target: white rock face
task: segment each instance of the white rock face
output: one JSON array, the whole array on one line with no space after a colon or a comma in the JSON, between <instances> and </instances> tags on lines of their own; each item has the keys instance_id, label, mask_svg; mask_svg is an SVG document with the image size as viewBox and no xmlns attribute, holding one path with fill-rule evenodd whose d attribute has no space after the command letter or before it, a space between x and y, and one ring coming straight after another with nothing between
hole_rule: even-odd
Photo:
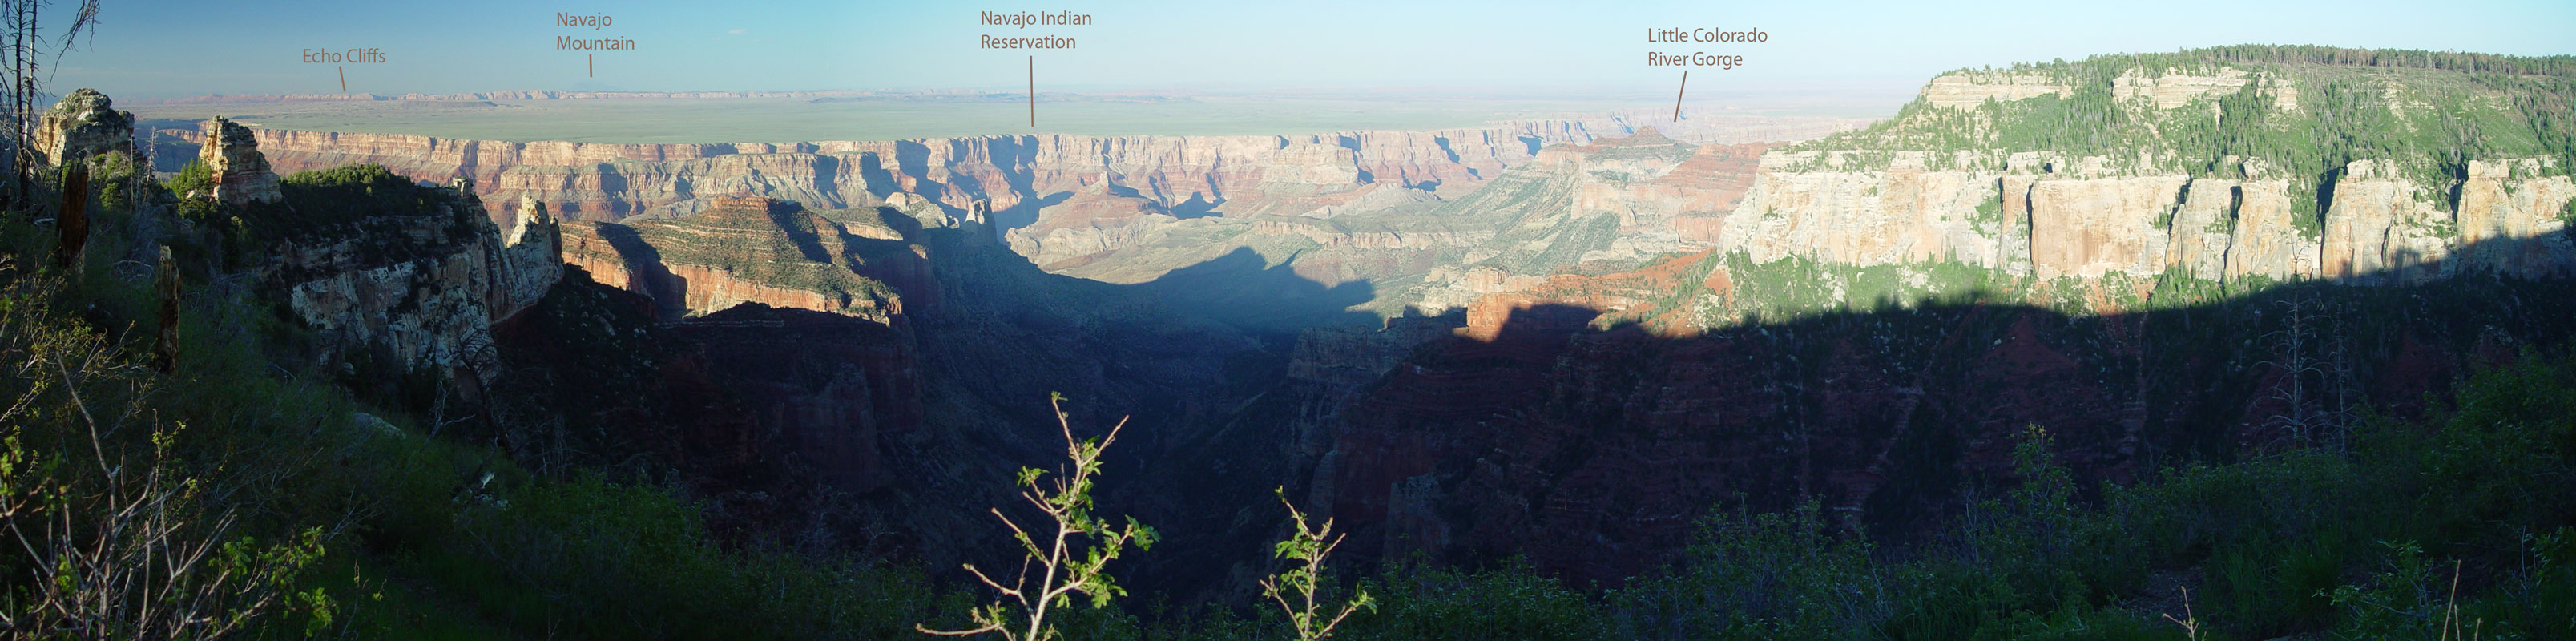
<instances>
[{"instance_id":1,"label":"white rock face","mask_svg":"<svg viewBox=\"0 0 2576 641\"><path fill-rule=\"evenodd\" d=\"M2124 102L2140 97L2147 97L2158 109L2173 109L2205 96L2222 96L2236 93L2248 85L2249 77L2243 70L2226 68L2213 75L2202 76L2185 74L2177 70L2168 69L2165 73L2149 78L2141 70L2132 69L2113 80L2112 91L2115 101Z\"/></svg>"},{"instance_id":2,"label":"white rock face","mask_svg":"<svg viewBox=\"0 0 2576 641\"><path fill-rule=\"evenodd\" d=\"M1980 222L1978 207L1997 197L1998 173L1901 169L1922 166L1922 158L1900 158L1892 169L1880 171L1779 171L1783 166L1816 162L1815 152L1765 155L1761 172L1739 206L1724 218L1719 249L1746 251L1756 262L1798 256L1830 262L1869 265L1949 259L1989 265L2007 260L2007 249L1997 244L2000 220Z\"/></svg>"},{"instance_id":3,"label":"white rock face","mask_svg":"<svg viewBox=\"0 0 2576 641\"><path fill-rule=\"evenodd\" d=\"M492 314L495 321L510 317L542 298L560 278L564 261L561 224L549 214L543 203L526 198L516 213L512 226L501 240L502 269L499 284L502 293Z\"/></svg>"},{"instance_id":4,"label":"white rock face","mask_svg":"<svg viewBox=\"0 0 2576 641\"><path fill-rule=\"evenodd\" d=\"M2042 179L2033 183L2028 194L2030 255L2033 274L2044 279L2070 275L2095 279L2112 272L2150 274L2161 270L2165 263L2170 237L2157 227L2182 201L2182 188L2189 180L2182 175L2115 178Z\"/></svg>"},{"instance_id":5,"label":"white rock face","mask_svg":"<svg viewBox=\"0 0 2576 641\"><path fill-rule=\"evenodd\" d=\"M58 166L104 153L133 153L132 129L134 118L131 113L114 110L110 98L92 89L82 88L69 94L42 115L33 143L49 164Z\"/></svg>"},{"instance_id":6,"label":"white rock face","mask_svg":"<svg viewBox=\"0 0 2576 641\"><path fill-rule=\"evenodd\" d=\"M2576 195L2576 183L2565 176L2542 176L2549 158L2478 162L2458 184L2424 185L2400 174L2386 161L2353 162L2330 192L2330 205L2315 225L2298 222L2297 199L2314 197L2283 179L2223 180L2171 175L2117 175L2101 171L2103 158L2051 159L2023 153L2007 159L2004 170L1921 171L1922 159L1899 152L1886 170L1843 170L1856 165L1812 152L1765 154L1762 172L1739 206L1723 219L1719 250L1744 252L1758 262L1796 256L1853 266L1952 261L2038 278L2150 275L2172 268L2206 279L2269 278L2385 279L2414 282L2479 268L2529 276L2576 272L2576 248L2569 243L2560 215ZM2443 201L2455 186L2460 194L2456 207ZM1988 163L1953 162L1948 166L1992 166Z\"/></svg>"},{"instance_id":7,"label":"white rock face","mask_svg":"<svg viewBox=\"0 0 2576 641\"><path fill-rule=\"evenodd\" d=\"M378 215L358 224L357 231L333 243L287 247L273 273L286 283L290 310L326 340L327 358L346 361L361 352L378 351L403 367L467 373L488 384L500 371L490 327L537 303L562 275L561 227L540 208L524 208L507 238L486 219L468 184L461 187L463 212L446 210L425 216Z\"/></svg>"},{"instance_id":8,"label":"white rock face","mask_svg":"<svg viewBox=\"0 0 2576 641\"><path fill-rule=\"evenodd\" d=\"M2571 199L2576 199L2576 183L2565 176L2537 177L2543 169L2554 167L2555 159L2525 159L2500 161L2474 161L2469 164L2466 180L2461 184L2456 224L2460 243L2468 250L2460 262L2472 268L2524 274L2566 273L2571 262L2570 252L2576 249L2565 242L2567 221L2560 217Z\"/></svg>"},{"instance_id":9,"label":"white rock face","mask_svg":"<svg viewBox=\"0 0 2576 641\"><path fill-rule=\"evenodd\" d=\"M200 157L211 169L216 183L214 197L224 202L238 205L256 202L276 202L282 199L277 177L262 154L252 130L219 116L207 121Z\"/></svg>"},{"instance_id":10,"label":"white rock face","mask_svg":"<svg viewBox=\"0 0 2576 641\"><path fill-rule=\"evenodd\" d=\"M2325 217L2322 261L2327 277L2351 279L2384 271L2399 270L2411 281L2440 275L2424 266L2440 262L2450 254L2444 231L2452 226L2452 213L2441 209L2434 200L2441 197L2398 176L2387 162L2365 160L2352 163L2336 186L2331 208Z\"/></svg>"},{"instance_id":11,"label":"white rock face","mask_svg":"<svg viewBox=\"0 0 2576 641\"><path fill-rule=\"evenodd\" d=\"M2036 76L2018 76L1996 73L1963 72L1943 75L1935 78L1921 91L1922 96L1935 106L1958 109L1972 109L1990 99L2007 102L2053 94L2063 98L2072 94L2072 86L2050 83L2044 78Z\"/></svg>"}]
</instances>

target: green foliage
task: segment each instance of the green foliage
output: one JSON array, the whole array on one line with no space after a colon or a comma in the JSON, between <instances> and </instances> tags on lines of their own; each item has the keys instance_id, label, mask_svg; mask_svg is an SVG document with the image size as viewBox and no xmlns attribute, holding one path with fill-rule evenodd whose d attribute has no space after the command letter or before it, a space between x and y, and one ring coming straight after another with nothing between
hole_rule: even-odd
<instances>
[{"instance_id":1,"label":"green foliage","mask_svg":"<svg viewBox=\"0 0 2576 641\"><path fill-rule=\"evenodd\" d=\"M479 207L467 207L462 195L450 189L422 185L380 165L351 165L291 174L278 179L279 189L284 199L283 204L248 207L243 215L261 240L293 239L308 240L320 237L369 235L343 225L384 217L433 218L450 225L450 235L461 237L468 226L488 223Z\"/></svg>"},{"instance_id":2,"label":"green foliage","mask_svg":"<svg viewBox=\"0 0 2576 641\"><path fill-rule=\"evenodd\" d=\"M959 629L936 629L916 624L920 632L945 636L969 636L995 632L1013 641L1043 641L1061 636L1058 625L1047 620L1051 609L1071 606L1076 593L1088 596L1093 609L1104 609L1125 592L1104 569L1131 543L1141 550L1149 550L1159 535L1130 516L1121 528L1093 515L1093 477L1099 473L1102 455L1126 423L1123 419L1099 439L1076 439L1071 430L1068 416L1061 408L1062 394L1051 394L1051 403L1066 443L1070 465L1052 484L1040 484L1046 470L1022 467L1018 475L1021 496L1047 516L1049 529L1034 534L995 508L992 513L1007 525L1026 556L1019 573L1006 585L968 563L963 568L998 595L995 600L967 612L975 627Z\"/></svg>"},{"instance_id":3,"label":"green foliage","mask_svg":"<svg viewBox=\"0 0 2576 641\"><path fill-rule=\"evenodd\" d=\"M1625 633L1631 637L1694 639L1836 638L1884 621L1891 605L1884 574L1870 562L1873 549L1866 541L1836 537L1821 517L1821 505L1811 499L1789 513L1747 514L1720 510L1703 521L1701 533L1685 554L1684 561L1668 575L1642 580L1616 593L1616 608L1627 616Z\"/></svg>"},{"instance_id":4,"label":"green foliage","mask_svg":"<svg viewBox=\"0 0 2576 641\"><path fill-rule=\"evenodd\" d=\"M839 311L881 315L896 295L891 287L855 272L862 264L851 235L840 224L825 217L801 212L715 211L677 220L647 221L613 227L630 229L666 263L714 268L734 278L770 286L821 293L841 306Z\"/></svg>"},{"instance_id":5,"label":"green foliage","mask_svg":"<svg viewBox=\"0 0 2576 641\"><path fill-rule=\"evenodd\" d=\"M117 344L82 321L58 312L63 282L20 272L15 254L0 254L0 363L0 454L0 527L18 545L0 560L0 620L41 629L74 630L98 638L221 638L257 632L290 611L327 621L334 607L326 595L294 590L309 568L323 557L327 533L321 527L278 527L256 521L237 503L224 499L260 479L196 461L186 423L162 423L163 379L118 352Z\"/></svg>"},{"instance_id":6,"label":"green foliage","mask_svg":"<svg viewBox=\"0 0 2576 641\"><path fill-rule=\"evenodd\" d=\"M33 234L12 234L0 260L0 396L0 424L15 445L0 450L0 495L21 503L7 521L41 553L0 555L0 616L72 626L95 614L110 622L87 628L100 638L343 636L361 638L545 637L636 638L710 637L887 638L907 634L941 595L916 571L743 545L721 545L706 534L698 507L663 488L618 484L592 473L536 478L492 450L428 438L401 427L403 409L366 409L324 375L271 359L302 340L302 329L280 318L248 288L191 290L179 307L177 363L160 372L140 358L158 338L159 307L145 277L134 283L95 266L80 283L22 267L19 257L44 253ZM317 176L308 187L397 197L434 191L367 171ZM187 602L135 617L137 601L98 586L161 590ZM137 240L109 233L90 252L102 266ZM85 609L33 618L26 615L75 592ZM157 509L119 512L140 498ZM18 217L0 215L0 225L23 225ZM139 214L108 210L113 221Z\"/></svg>"},{"instance_id":7,"label":"green foliage","mask_svg":"<svg viewBox=\"0 0 2576 641\"><path fill-rule=\"evenodd\" d=\"M2112 172L2153 173L2182 172L2197 177L2264 180L2287 179L2295 193L2317 193L2317 198L2293 198L2293 223L2310 240L2320 236L2317 222L2331 187L2349 165L2362 159L2388 162L2397 175L2420 185L2445 185L2464 176L2468 161L2545 157L2561 168L2576 162L2576 107L2576 56L2526 58L2416 51L2334 49L2317 47L2235 46L2156 54L2122 54L1994 69L1956 70L1974 81L2035 83L2066 88L2020 100L1987 102L1969 109L1937 107L1919 98L1890 119L1865 128L1791 146L1788 151L1824 151L1856 161L1848 169L1883 169L1894 151L1926 151L1936 160L1967 152L1990 172L2003 154L2038 151L2050 172L2065 172L2064 163L2094 158ZM2214 74L2230 69L2246 74L2243 89L2169 108L2114 98L2114 80L2125 75Z\"/></svg>"},{"instance_id":8,"label":"green foliage","mask_svg":"<svg viewBox=\"0 0 2576 641\"><path fill-rule=\"evenodd\" d=\"M2538 639L2576 636L2576 525L2576 489L2560 481L2576 471L2576 357L2528 355L2460 381L2453 402L2418 421L2375 419L2360 429L2350 450L2296 449L2236 462L2187 464L2131 486L2104 486L2091 504L2045 433L2033 428L2014 447L2015 474L1991 484L2003 490L1971 505L1944 533L1899 554L1881 552L1824 522L1815 503L1776 514L1714 513L1684 558L1667 572L1594 594L1572 591L1514 564L1479 572L1399 566L1368 585L1380 596L1380 615L1352 622L1347 637L1378 639L1454 638L1461 630L1506 630L1541 638L1738 639L1809 638L1901 639L2462 638Z\"/></svg>"},{"instance_id":9,"label":"green foliage","mask_svg":"<svg viewBox=\"0 0 2576 641\"><path fill-rule=\"evenodd\" d=\"M2002 213L2002 194L1999 187L1991 197L1981 200L1975 209L1971 222L1984 232L2001 235L2004 221Z\"/></svg>"},{"instance_id":10,"label":"green foliage","mask_svg":"<svg viewBox=\"0 0 2576 641\"><path fill-rule=\"evenodd\" d=\"M1993 270L1955 261L1940 260L1906 264L1858 266L1827 263L1803 256L1791 256L1758 264L1741 252L1719 256L1717 269L1725 269L1734 288L1723 317L1702 320L1706 326L1725 326L1738 319L1778 322L1836 312L1883 310L1935 303L2010 302L2023 300L2028 286Z\"/></svg>"},{"instance_id":11,"label":"green foliage","mask_svg":"<svg viewBox=\"0 0 2576 641\"><path fill-rule=\"evenodd\" d=\"M192 159L164 183L164 187L173 194L184 198L192 194L203 194L210 199L215 183L210 166L201 159Z\"/></svg>"},{"instance_id":12,"label":"green foliage","mask_svg":"<svg viewBox=\"0 0 2576 641\"><path fill-rule=\"evenodd\" d=\"M1364 588L1359 590L1328 617L1323 612L1324 604L1317 603L1324 562L1343 539L1332 535L1332 523L1329 518L1319 527L1309 524L1306 516L1287 501L1283 487L1274 489L1288 509L1298 532L1273 546L1275 558L1295 562L1289 569L1261 581L1264 596L1278 604L1298 639L1309 641L1326 638L1354 611L1364 608L1374 612L1376 608L1374 600Z\"/></svg>"},{"instance_id":13,"label":"green foliage","mask_svg":"<svg viewBox=\"0 0 2576 641\"><path fill-rule=\"evenodd\" d=\"M1475 570L1407 564L1388 564L1380 575L1362 582L1362 589L1379 597L1380 610L1371 616L1351 620L1338 638L1368 641L1407 639L1451 639L1462 635L1495 634L1536 641L1550 641L1618 638L1605 613L1581 593L1531 571L1524 562L1514 561L1491 569Z\"/></svg>"}]
</instances>

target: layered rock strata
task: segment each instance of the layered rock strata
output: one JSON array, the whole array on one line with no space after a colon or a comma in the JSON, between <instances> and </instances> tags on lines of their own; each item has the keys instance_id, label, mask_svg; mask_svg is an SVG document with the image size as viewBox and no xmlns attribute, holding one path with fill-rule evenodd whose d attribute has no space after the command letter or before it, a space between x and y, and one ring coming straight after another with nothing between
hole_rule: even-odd
<instances>
[{"instance_id":1,"label":"layered rock strata","mask_svg":"<svg viewBox=\"0 0 2576 641\"><path fill-rule=\"evenodd\" d=\"M238 205L256 202L276 202L282 198L277 183L278 176L271 168L252 130L222 117L216 117L206 122L200 158L211 170L214 178L214 198L226 203Z\"/></svg>"},{"instance_id":2,"label":"layered rock strata","mask_svg":"<svg viewBox=\"0 0 2576 641\"><path fill-rule=\"evenodd\" d=\"M415 135L259 130L259 143L280 169L288 172L355 164L379 164L415 178L440 181L459 175L475 177L490 198L534 197L570 220L614 220L645 214L683 215L704 209L703 198L754 193L825 209L873 205L892 192L911 192L959 212L982 199L994 210L1032 219L1038 201L1080 191L1105 172L1161 207L1176 209L1295 207L1259 196L1310 198L1364 182L1432 189L1471 183L1530 157L1547 143L1590 140L1594 134L1579 123L1531 120L1488 128L1413 132L1368 131L1296 136L1112 136L1036 135L865 142L644 144L464 140Z\"/></svg>"},{"instance_id":3,"label":"layered rock strata","mask_svg":"<svg viewBox=\"0 0 2576 641\"><path fill-rule=\"evenodd\" d=\"M1636 136L1545 148L1534 161L1498 177L1491 185L1430 215L1471 220L1478 216L1500 218L1490 239L1464 248L1458 262L1431 269L1416 303L1428 309L1464 308L1485 296L1536 287L1553 275L1570 270L1598 273L1628 269L1666 255L1698 251L1736 232L1721 224L1759 179L1760 160L1771 144L1691 145L1670 140L1649 127Z\"/></svg>"},{"instance_id":4,"label":"layered rock strata","mask_svg":"<svg viewBox=\"0 0 2576 641\"><path fill-rule=\"evenodd\" d=\"M2559 231L2568 224L2558 215L2576 195L2576 184L2553 171L2555 158L2474 161L2466 179L2432 185L2397 175L2384 160L2356 160L2325 193L2323 215L2301 212L2298 201L2317 197L2250 166L2251 179L2197 178L2177 173L2139 175L2083 170L2101 159L2064 160L2023 153L2004 159L1960 158L1944 166L1974 166L1984 159L2000 169L1928 169L1929 152L1808 152L1766 154L1762 172L1716 234L1720 250L1745 252L1758 262L1794 256L1859 266L1947 261L2040 278L2154 275L2173 269L2201 279L2228 280L2246 277L2351 279L2376 274L2412 280L2444 277L2468 267L2542 276L2576 268L2576 250ZM2520 246L2467 261L2448 260L2464 246L2504 239ZM1864 154L1891 157L1884 169L1837 169ZM2454 205L2440 195L2461 193Z\"/></svg>"},{"instance_id":5,"label":"layered rock strata","mask_svg":"<svg viewBox=\"0 0 2576 641\"><path fill-rule=\"evenodd\" d=\"M564 260L588 271L597 282L645 294L662 306L666 319L708 314L745 303L836 313L887 323L902 312L901 299L883 283L857 274L858 263L849 244L856 239L892 235L878 226L849 225L784 203L758 197L721 199L719 206L685 219L636 221L631 224L595 222L573 223L564 238Z\"/></svg>"},{"instance_id":6,"label":"layered rock strata","mask_svg":"<svg viewBox=\"0 0 2576 641\"><path fill-rule=\"evenodd\" d=\"M115 110L111 99L93 89L82 88L74 91L42 114L33 143L49 164L56 166L106 153L133 154L134 117L131 113Z\"/></svg>"},{"instance_id":7,"label":"layered rock strata","mask_svg":"<svg viewBox=\"0 0 2576 641\"><path fill-rule=\"evenodd\" d=\"M526 210L509 238L491 223L470 185L461 180L451 187L421 189L444 191L449 198L423 215L358 211L347 221L284 245L268 273L286 289L289 310L326 340L324 361L349 362L374 351L404 370L427 367L488 382L500 374L490 328L538 302L562 274L559 227L538 210Z\"/></svg>"}]
</instances>

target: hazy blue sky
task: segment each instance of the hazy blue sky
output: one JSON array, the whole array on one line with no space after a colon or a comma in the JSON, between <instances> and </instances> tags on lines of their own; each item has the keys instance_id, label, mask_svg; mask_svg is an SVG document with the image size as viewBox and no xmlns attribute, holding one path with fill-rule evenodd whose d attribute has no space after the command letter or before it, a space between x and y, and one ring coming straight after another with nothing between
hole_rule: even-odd
<instances>
[{"instance_id":1,"label":"hazy blue sky","mask_svg":"<svg viewBox=\"0 0 2576 641\"><path fill-rule=\"evenodd\" d=\"M1036 52L1039 90L1075 91L1324 88L1433 92L1446 90L1665 92L1680 72L1645 65L1648 27L1760 28L1769 43L1661 48L1744 54L1746 68L1692 73L1694 89L1913 86L1943 69L2098 54L2242 43L2298 43L2543 55L2576 53L2576 3L2568 0L2111 2L2067 0L1965 4L1922 2L1314 2L1054 2L1042 4L860 1L724 2L459 0L441 2L108 0L97 35L63 60L54 90L93 86L119 97L144 98L230 93L337 92L335 65L301 63L301 49L379 48L388 54L385 64L346 65L350 92L435 93L514 89L739 90L1022 87L1029 52L978 50L977 33L1074 37L1077 50ZM1070 11L1091 14L1092 27L1017 29L978 25L979 10ZM599 53L597 77L586 77L582 53L554 50L558 34L632 38L637 50ZM606 12L615 24L598 30L557 27L556 12Z\"/></svg>"}]
</instances>

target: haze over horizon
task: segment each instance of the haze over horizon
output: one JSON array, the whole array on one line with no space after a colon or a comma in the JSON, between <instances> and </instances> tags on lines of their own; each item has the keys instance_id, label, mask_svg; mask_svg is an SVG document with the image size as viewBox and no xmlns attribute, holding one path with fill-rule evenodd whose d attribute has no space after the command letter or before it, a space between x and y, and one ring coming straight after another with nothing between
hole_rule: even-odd
<instances>
[{"instance_id":1,"label":"haze over horizon","mask_svg":"<svg viewBox=\"0 0 2576 641\"><path fill-rule=\"evenodd\" d=\"M1712 7L1646 1L1572 10L1543 2L1498 2L1466 15L1440 3L1313 2L1204 6L1173 2L1098 2L1016 7L797 1L710 9L673 2L553 6L474 0L436 5L283 1L262 12L226 5L157 0L105 3L99 30L63 59L51 83L55 93L89 86L126 100L233 94L342 92L363 93L458 93L511 90L706 91L1026 89L1033 54L1039 91L1200 93L1308 90L1408 93L1583 91L1642 95L1670 91L1680 70L1646 66L1646 50L1698 50L1747 56L1744 68L1695 74L1696 91L1788 89L1908 90L1945 69L2247 43L2451 50L2526 56L2576 53L2565 34L2576 31L2576 4L2527 0L2446 3L2439 11L2402 3L2164 3L2154 11L2040 2L1964 11L1908 3L1872 2L1828 9L1774 6ZM1642 32L1659 27L1759 28L1770 38L1759 44L1651 45ZM1088 13L1092 26L1015 28L979 24L982 10ZM1071 50L984 50L975 44L980 34L1072 37L1081 43ZM635 49L592 54L555 48L560 35L630 39ZM369 49L387 54L382 64L306 63L303 51ZM558 26L557 12L612 16L613 25L597 29ZM69 24L59 6L47 25Z\"/></svg>"}]
</instances>

